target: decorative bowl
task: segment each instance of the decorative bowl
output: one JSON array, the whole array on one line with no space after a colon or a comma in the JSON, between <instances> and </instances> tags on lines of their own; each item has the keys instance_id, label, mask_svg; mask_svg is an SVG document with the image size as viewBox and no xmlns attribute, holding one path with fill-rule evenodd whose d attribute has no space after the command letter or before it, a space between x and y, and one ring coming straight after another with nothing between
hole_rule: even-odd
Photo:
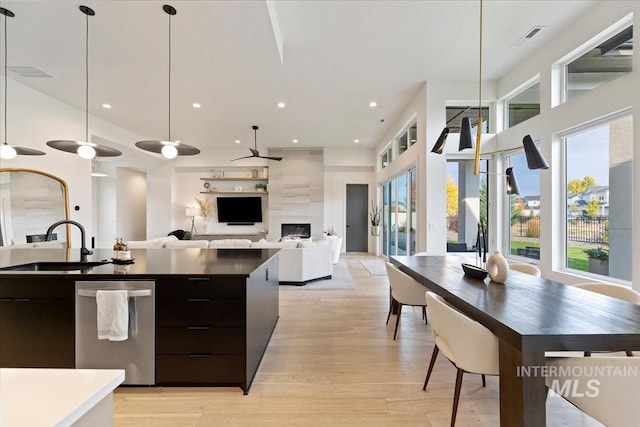
<instances>
[{"instance_id":1,"label":"decorative bowl","mask_svg":"<svg viewBox=\"0 0 640 427\"><path fill-rule=\"evenodd\" d=\"M461 264L465 274L467 276L482 280L486 278L488 274L489 273L485 270L476 266L469 264L464 263L462 264Z\"/></svg>"}]
</instances>

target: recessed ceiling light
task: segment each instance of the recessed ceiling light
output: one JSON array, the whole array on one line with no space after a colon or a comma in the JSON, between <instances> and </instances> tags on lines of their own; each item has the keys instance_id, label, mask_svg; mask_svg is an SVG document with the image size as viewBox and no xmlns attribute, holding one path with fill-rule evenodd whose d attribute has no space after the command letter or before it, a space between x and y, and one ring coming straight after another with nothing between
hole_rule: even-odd
<instances>
[{"instance_id":1,"label":"recessed ceiling light","mask_svg":"<svg viewBox=\"0 0 640 427\"><path fill-rule=\"evenodd\" d=\"M280 108L285 108L286 106L287 105L283 102L278 102L277 106Z\"/></svg>"},{"instance_id":2,"label":"recessed ceiling light","mask_svg":"<svg viewBox=\"0 0 640 427\"><path fill-rule=\"evenodd\" d=\"M113 107L109 104L105 103L101 105L103 106L102 107L106 109L110 109Z\"/></svg>"},{"instance_id":3,"label":"recessed ceiling light","mask_svg":"<svg viewBox=\"0 0 640 427\"><path fill-rule=\"evenodd\" d=\"M354 143L356 143L356 144L360 142L360 140L358 139L354 139Z\"/></svg>"},{"instance_id":4,"label":"recessed ceiling light","mask_svg":"<svg viewBox=\"0 0 640 427\"><path fill-rule=\"evenodd\" d=\"M372 100L369 104L370 107L375 107L377 106L377 102L373 101Z\"/></svg>"},{"instance_id":5,"label":"recessed ceiling light","mask_svg":"<svg viewBox=\"0 0 640 427\"><path fill-rule=\"evenodd\" d=\"M236 145L237 144L240 144L242 142L239 140L235 140Z\"/></svg>"},{"instance_id":6,"label":"recessed ceiling light","mask_svg":"<svg viewBox=\"0 0 640 427\"><path fill-rule=\"evenodd\" d=\"M197 103L193 103L192 106L192 107L197 109L201 108L201 104Z\"/></svg>"},{"instance_id":7,"label":"recessed ceiling light","mask_svg":"<svg viewBox=\"0 0 640 427\"><path fill-rule=\"evenodd\" d=\"M298 143L298 140L297 139L293 139L292 142L294 143Z\"/></svg>"}]
</instances>

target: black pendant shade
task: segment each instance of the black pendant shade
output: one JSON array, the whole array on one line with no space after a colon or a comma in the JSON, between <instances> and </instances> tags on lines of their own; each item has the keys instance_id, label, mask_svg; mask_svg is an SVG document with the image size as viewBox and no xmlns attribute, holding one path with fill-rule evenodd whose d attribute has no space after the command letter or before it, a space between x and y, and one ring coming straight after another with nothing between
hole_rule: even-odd
<instances>
[{"instance_id":1,"label":"black pendant shade","mask_svg":"<svg viewBox=\"0 0 640 427\"><path fill-rule=\"evenodd\" d=\"M529 169L548 169L549 166L536 145L530 135L526 135L523 139L523 144L526 157L527 163Z\"/></svg>"},{"instance_id":2,"label":"black pendant shade","mask_svg":"<svg viewBox=\"0 0 640 427\"><path fill-rule=\"evenodd\" d=\"M0 12L4 17L4 95L4 126L3 143L0 147L0 157L4 160L8 160L13 158L17 155L44 155L45 153L39 150L29 148L13 146L9 145L7 141L7 101L8 97L7 92L7 49L8 45L7 40L7 17L12 17L16 16L13 12L7 9L0 7Z\"/></svg>"},{"instance_id":3,"label":"black pendant shade","mask_svg":"<svg viewBox=\"0 0 640 427\"><path fill-rule=\"evenodd\" d=\"M177 155L195 155L200 153L200 150L197 148L186 144L169 141L149 140L145 140L143 141L139 141L134 144L139 148L151 152L155 153L162 154L162 150L165 146L170 145L174 146L177 151Z\"/></svg>"},{"instance_id":4,"label":"black pendant shade","mask_svg":"<svg viewBox=\"0 0 640 427\"><path fill-rule=\"evenodd\" d=\"M176 9L170 5L163 5L163 11L169 16L168 47L168 136L168 140L146 140L135 142L136 147L149 152L161 154L168 159L172 159L179 155L195 155L200 153L199 149L195 147L175 141L171 141L171 17L177 14Z\"/></svg>"},{"instance_id":5,"label":"black pendant shade","mask_svg":"<svg viewBox=\"0 0 640 427\"><path fill-rule=\"evenodd\" d=\"M469 148L473 148L473 137L471 131L470 119L468 117L464 117L461 122L461 130L460 135L459 146L458 150L461 151Z\"/></svg>"},{"instance_id":6,"label":"black pendant shade","mask_svg":"<svg viewBox=\"0 0 640 427\"><path fill-rule=\"evenodd\" d=\"M447 127L445 127L441 133L431 151L438 154L442 154L446 140L451 130Z\"/></svg>"},{"instance_id":7,"label":"black pendant shade","mask_svg":"<svg viewBox=\"0 0 640 427\"><path fill-rule=\"evenodd\" d=\"M122 155L122 152L116 149L107 146L70 140L52 140L46 142L47 145L58 150L75 154L79 154L78 149L82 146L92 147L95 152L95 157L116 157Z\"/></svg>"},{"instance_id":8,"label":"black pendant shade","mask_svg":"<svg viewBox=\"0 0 640 427\"><path fill-rule=\"evenodd\" d=\"M58 150L71 153L76 154L85 159L92 159L95 157L114 157L122 155L122 152L113 148L96 144L89 142L88 121L89 75L89 67L88 63L89 57L89 16L94 16L95 12L91 8L82 5L78 8L86 17L85 59L85 141L65 140L51 140L46 142L47 145Z\"/></svg>"},{"instance_id":9,"label":"black pendant shade","mask_svg":"<svg viewBox=\"0 0 640 427\"><path fill-rule=\"evenodd\" d=\"M519 195L521 193L520 192L516 176L514 171L512 167L508 167L505 172L506 176L507 194Z\"/></svg>"}]
</instances>

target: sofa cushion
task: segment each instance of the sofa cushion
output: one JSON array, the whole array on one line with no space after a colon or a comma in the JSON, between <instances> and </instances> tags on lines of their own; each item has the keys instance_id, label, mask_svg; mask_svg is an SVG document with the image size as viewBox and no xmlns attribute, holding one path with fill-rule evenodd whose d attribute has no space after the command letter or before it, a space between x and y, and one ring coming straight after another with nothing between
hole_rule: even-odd
<instances>
[{"instance_id":1,"label":"sofa cushion","mask_svg":"<svg viewBox=\"0 0 640 427\"><path fill-rule=\"evenodd\" d=\"M126 242L127 247L130 251L130 249L145 249L164 248L165 242L158 240L143 240L141 241L130 241Z\"/></svg>"},{"instance_id":2,"label":"sofa cushion","mask_svg":"<svg viewBox=\"0 0 640 427\"><path fill-rule=\"evenodd\" d=\"M221 239L217 240L211 240L208 247L211 248L249 248L251 244L251 240L247 239Z\"/></svg>"},{"instance_id":3,"label":"sofa cushion","mask_svg":"<svg viewBox=\"0 0 640 427\"><path fill-rule=\"evenodd\" d=\"M164 246L166 248L209 248L209 240L178 240L176 241L166 242Z\"/></svg>"},{"instance_id":4,"label":"sofa cushion","mask_svg":"<svg viewBox=\"0 0 640 427\"><path fill-rule=\"evenodd\" d=\"M164 243L174 241L178 241L179 239L174 235L171 235L167 236L160 237L154 238L149 240L154 242L159 241Z\"/></svg>"}]
</instances>

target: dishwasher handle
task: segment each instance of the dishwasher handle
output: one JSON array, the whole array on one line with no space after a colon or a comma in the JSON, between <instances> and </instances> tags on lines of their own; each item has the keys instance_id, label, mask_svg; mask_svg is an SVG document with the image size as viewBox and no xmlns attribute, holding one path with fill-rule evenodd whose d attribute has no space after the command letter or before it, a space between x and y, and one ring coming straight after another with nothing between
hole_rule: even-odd
<instances>
[{"instance_id":1,"label":"dishwasher handle","mask_svg":"<svg viewBox=\"0 0 640 427\"><path fill-rule=\"evenodd\" d=\"M152 295L152 289L143 289L141 290L127 290L128 294L128 297L143 297ZM91 297L95 298L96 296L97 290L83 289L78 289L77 294L84 297Z\"/></svg>"}]
</instances>

